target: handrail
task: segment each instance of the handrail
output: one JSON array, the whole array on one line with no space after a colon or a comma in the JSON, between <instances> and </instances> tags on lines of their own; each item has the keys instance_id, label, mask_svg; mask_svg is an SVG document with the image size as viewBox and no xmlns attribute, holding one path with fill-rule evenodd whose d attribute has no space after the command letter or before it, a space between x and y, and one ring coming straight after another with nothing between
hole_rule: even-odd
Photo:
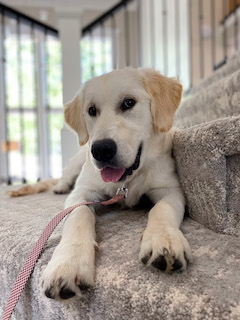
<instances>
[{"instance_id":1,"label":"handrail","mask_svg":"<svg viewBox=\"0 0 240 320\"><path fill-rule=\"evenodd\" d=\"M236 7L230 12L226 15L224 17L220 22L220 25L223 25L227 20L227 19L236 14L236 12L240 7L239 3L237 6L236 4Z\"/></svg>"},{"instance_id":2,"label":"handrail","mask_svg":"<svg viewBox=\"0 0 240 320\"><path fill-rule=\"evenodd\" d=\"M50 31L55 34L58 35L58 31L54 28L47 25L37 20L36 20L29 16L12 8L5 5L1 3L0 4L0 12L4 12L5 11L17 16L23 19L28 21L33 24L37 25L45 29L46 30Z\"/></svg>"},{"instance_id":3,"label":"handrail","mask_svg":"<svg viewBox=\"0 0 240 320\"><path fill-rule=\"evenodd\" d=\"M113 15L119 10L123 7L124 7L129 3L133 1L134 0L123 0L111 8L103 14L101 15L92 22L90 23L82 29L82 36L83 36L88 33L91 32L92 29L98 25L101 24L107 19Z\"/></svg>"}]
</instances>

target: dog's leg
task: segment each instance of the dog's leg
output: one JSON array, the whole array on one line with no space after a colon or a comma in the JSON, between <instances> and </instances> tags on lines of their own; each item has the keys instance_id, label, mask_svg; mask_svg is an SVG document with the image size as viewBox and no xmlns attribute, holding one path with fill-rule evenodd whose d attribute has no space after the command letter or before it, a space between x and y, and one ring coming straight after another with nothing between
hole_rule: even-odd
<instances>
[{"instance_id":1,"label":"dog's leg","mask_svg":"<svg viewBox=\"0 0 240 320\"><path fill-rule=\"evenodd\" d=\"M34 194L46 191L49 189L51 189L57 184L59 180L57 179L47 179L40 181L35 184L28 185L24 185L19 188L15 190L10 190L5 193L9 195L12 197L16 197Z\"/></svg>"},{"instance_id":2,"label":"dog's leg","mask_svg":"<svg viewBox=\"0 0 240 320\"><path fill-rule=\"evenodd\" d=\"M43 274L43 279L42 284L44 293L47 297L60 300L61 299L68 299L75 296L81 296L83 291L86 287L94 285L95 255L95 250L97 247L95 231L95 220L94 209L87 206L83 206L73 210L71 214L67 218L64 224L62 237L60 243L56 248L51 259L46 268ZM74 192L67 198L66 207L73 205L80 202L79 197L71 197Z\"/></svg>"},{"instance_id":3,"label":"dog's leg","mask_svg":"<svg viewBox=\"0 0 240 320\"><path fill-rule=\"evenodd\" d=\"M161 189L152 191L149 195L152 200L157 204L150 210L147 226L143 234L141 243L140 258L144 264L151 265L161 270L169 273L176 270L185 270L188 262L192 262L192 254L187 240L179 229L181 223L184 215L184 207L185 203L182 191L178 188L168 188L170 189L161 190ZM159 202L158 199L162 199Z\"/></svg>"},{"instance_id":4,"label":"dog's leg","mask_svg":"<svg viewBox=\"0 0 240 320\"><path fill-rule=\"evenodd\" d=\"M67 165L63 170L62 176L59 180L57 184L53 189L53 191L57 194L62 194L70 192L75 183L75 182L81 171L82 167L86 160L86 147L82 147L78 153L71 158Z\"/></svg>"}]
</instances>

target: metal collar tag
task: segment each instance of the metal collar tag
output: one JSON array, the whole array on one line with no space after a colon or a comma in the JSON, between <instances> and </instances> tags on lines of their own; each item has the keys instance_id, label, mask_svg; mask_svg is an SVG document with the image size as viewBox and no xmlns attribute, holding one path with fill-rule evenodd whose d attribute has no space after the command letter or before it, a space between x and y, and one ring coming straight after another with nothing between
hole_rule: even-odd
<instances>
[{"instance_id":1,"label":"metal collar tag","mask_svg":"<svg viewBox=\"0 0 240 320\"><path fill-rule=\"evenodd\" d=\"M123 186L123 187L117 189L117 191L116 195L120 195L118 194L123 195L124 195L124 198L127 198L128 194L128 189Z\"/></svg>"}]
</instances>

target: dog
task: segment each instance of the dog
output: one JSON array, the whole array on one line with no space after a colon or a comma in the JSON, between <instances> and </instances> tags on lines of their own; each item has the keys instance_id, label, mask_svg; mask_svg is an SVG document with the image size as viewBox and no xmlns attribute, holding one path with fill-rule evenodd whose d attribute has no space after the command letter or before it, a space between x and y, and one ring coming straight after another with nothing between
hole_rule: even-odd
<instances>
[{"instance_id":1,"label":"dog","mask_svg":"<svg viewBox=\"0 0 240 320\"><path fill-rule=\"evenodd\" d=\"M181 101L182 87L178 80L164 76L152 69L139 69L127 68L122 70L117 70L92 79L86 82L73 100L65 105L65 121L77 134L81 148L79 152L69 163L60 180L49 180L40 182L34 186L26 186L17 191L12 192L12 196L41 192L55 185L54 193L67 193L75 185L65 203L66 208L85 201L103 201L114 196L118 188L125 186L128 190L128 197L120 201L123 206L130 208L137 204L142 195L147 195L154 204L149 212L148 223L142 236L139 257L144 264L168 272L186 269L188 262L192 261L191 249L185 237L179 229L184 216L185 203L184 196L175 169L175 165L171 153L174 131L173 126L174 114ZM94 285L95 262L95 251L98 247L95 230L95 218L96 205L78 207L73 210L64 223L62 237L43 273L42 288L47 297L59 300L63 300L75 297L81 297L85 288Z\"/></svg>"}]
</instances>

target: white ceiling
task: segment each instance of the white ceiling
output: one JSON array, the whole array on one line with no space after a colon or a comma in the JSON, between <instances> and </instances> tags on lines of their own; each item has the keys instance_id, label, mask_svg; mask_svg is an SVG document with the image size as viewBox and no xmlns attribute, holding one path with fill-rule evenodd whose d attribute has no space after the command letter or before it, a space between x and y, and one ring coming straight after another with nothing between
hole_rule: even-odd
<instances>
[{"instance_id":1,"label":"white ceiling","mask_svg":"<svg viewBox=\"0 0 240 320\"><path fill-rule=\"evenodd\" d=\"M44 23L53 28L58 28L58 22L56 16L56 11L60 9L63 13L65 8L67 12L71 12L72 9L74 13L75 12L81 12L81 16L83 27L89 23L95 20L100 15L104 12L108 10L119 2L121 0L0 0L4 4L33 18Z\"/></svg>"},{"instance_id":2,"label":"white ceiling","mask_svg":"<svg viewBox=\"0 0 240 320\"><path fill-rule=\"evenodd\" d=\"M59 7L64 8L64 7L71 8L87 9L94 10L101 10L106 11L120 1L118 0L2 0L1 2L5 4L13 7L17 6L17 7L21 6L28 7L36 7L55 8L55 9Z\"/></svg>"}]
</instances>

